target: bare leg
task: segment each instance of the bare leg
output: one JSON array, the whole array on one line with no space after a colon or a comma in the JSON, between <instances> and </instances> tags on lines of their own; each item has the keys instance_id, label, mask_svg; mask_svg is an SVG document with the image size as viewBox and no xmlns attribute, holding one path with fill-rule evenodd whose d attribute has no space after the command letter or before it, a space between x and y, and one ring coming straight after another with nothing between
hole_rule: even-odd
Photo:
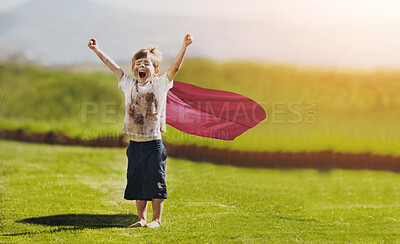
<instances>
[{"instance_id":1,"label":"bare leg","mask_svg":"<svg viewBox=\"0 0 400 244\"><path fill-rule=\"evenodd\" d=\"M155 228L160 226L161 224L161 217L163 209L164 201L164 199L152 199L153 215L153 217L151 223L147 224L146 227L151 228Z\"/></svg>"},{"instance_id":2,"label":"bare leg","mask_svg":"<svg viewBox=\"0 0 400 244\"><path fill-rule=\"evenodd\" d=\"M136 203L138 215L138 221L135 223L127 227L129 228L144 227L146 224L147 206L147 201L145 200L136 200Z\"/></svg>"}]
</instances>

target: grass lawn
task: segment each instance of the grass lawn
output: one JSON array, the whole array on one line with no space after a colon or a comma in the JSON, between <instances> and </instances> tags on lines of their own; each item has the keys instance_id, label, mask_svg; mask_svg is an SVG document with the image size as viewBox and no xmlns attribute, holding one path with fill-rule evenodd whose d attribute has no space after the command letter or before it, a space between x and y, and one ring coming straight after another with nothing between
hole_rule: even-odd
<instances>
[{"instance_id":1,"label":"grass lawn","mask_svg":"<svg viewBox=\"0 0 400 244\"><path fill-rule=\"evenodd\" d=\"M89 148L70 146L54 146L6 141L0 141L1 199L1 229L0 242L12 243L25 242L60 242L67 243L100 242L255 242L381 242L386 241L393 242L400 239L400 197L399 192L400 174L387 172L334 170L321 172L313 170L250 169L191 162L172 158L167 159L167 181L169 198L166 202L163 217L163 226L158 229L130 229L124 228L137 219L134 203L123 199L126 163L125 149Z\"/></svg>"}]
</instances>

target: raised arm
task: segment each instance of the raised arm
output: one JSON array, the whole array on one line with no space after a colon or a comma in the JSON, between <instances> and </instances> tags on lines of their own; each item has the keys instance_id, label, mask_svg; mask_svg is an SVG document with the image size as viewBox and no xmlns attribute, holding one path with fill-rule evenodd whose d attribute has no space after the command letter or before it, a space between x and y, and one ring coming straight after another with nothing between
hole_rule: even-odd
<instances>
[{"instance_id":1,"label":"raised arm","mask_svg":"<svg viewBox=\"0 0 400 244\"><path fill-rule=\"evenodd\" d=\"M96 54L101 60L113 73L118 80L119 81L120 81L123 73L122 69L108 56L102 51L101 50L97 44L97 41L93 38L89 40L88 47L96 53Z\"/></svg>"},{"instance_id":2,"label":"raised arm","mask_svg":"<svg viewBox=\"0 0 400 244\"><path fill-rule=\"evenodd\" d=\"M168 77L169 81L172 81L175 77L179 70L183 61L186 51L187 47L193 42L193 40L190 34L186 34L183 41L182 46L174 62L168 71Z\"/></svg>"}]
</instances>

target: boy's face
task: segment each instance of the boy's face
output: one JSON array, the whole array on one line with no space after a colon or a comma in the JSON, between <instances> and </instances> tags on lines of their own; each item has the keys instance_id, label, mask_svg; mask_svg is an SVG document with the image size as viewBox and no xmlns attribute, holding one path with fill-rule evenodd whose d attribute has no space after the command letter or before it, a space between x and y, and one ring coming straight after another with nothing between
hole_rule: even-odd
<instances>
[{"instance_id":1,"label":"boy's face","mask_svg":"<svg viewBox=\"0 0 400 244\"><path fill-rule=\"evenodd\" d=\"M137 79L139 83L144 83L152 79L157 73L158 75L159 70L158 68L154 68L153 63L152 65L151 59L147 58L140 58L142 59L135 60L135 61L132 65L132 71L134 75Z\"/></svg>"}]
</instances>

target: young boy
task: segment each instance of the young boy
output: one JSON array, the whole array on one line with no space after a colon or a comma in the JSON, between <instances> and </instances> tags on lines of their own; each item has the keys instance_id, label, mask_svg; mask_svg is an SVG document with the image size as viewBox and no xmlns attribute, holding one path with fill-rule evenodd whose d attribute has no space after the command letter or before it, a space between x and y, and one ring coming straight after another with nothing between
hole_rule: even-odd
<instances>
[{"instance_id":1,"label":"young boy","mask_svg":"<svg viewBox=\"0 0 400 244\"><path fill-rule=\"evenodd\" d=\"M136 79L129 76L109 57L105 53L100 50L95 39L91 39L88 45L114 74L119 82L118 87L125 93L125 116L122 134L130 136L130 144L126 153L128 158L127 181L124 198L128 200L136 200L136 204L138 215L138 221L130 226L130 228L141 227L155 228L161 226L161 218L164 201L167 197L165 178L165 170L167 154L161 139L161 132L165 132L166 128L165 123L165 117L167 92L173 85L173 80L180 68L187 48L193 41L191 35L187 34L184 38L182 46L174 62L167 72L161 76L158 76L161 59L161 53L153 46L149 46L136 52L132 59L132 72ZM146 225L146 219L147 205L148 201L152 201L153 213L152 221Z\"/></svg>"}]
</instances>

